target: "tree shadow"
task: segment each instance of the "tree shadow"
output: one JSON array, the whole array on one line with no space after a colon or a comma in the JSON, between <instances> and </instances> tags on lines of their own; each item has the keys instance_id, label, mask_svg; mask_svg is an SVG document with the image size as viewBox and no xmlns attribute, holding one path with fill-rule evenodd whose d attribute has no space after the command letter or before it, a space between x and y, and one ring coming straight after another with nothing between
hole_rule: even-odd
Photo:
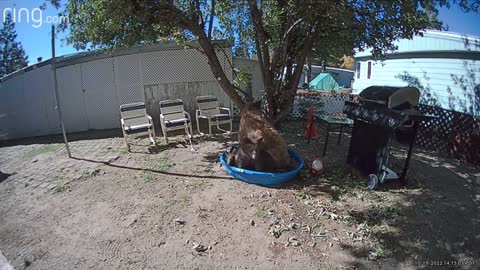
<instances>
[{"instance_id":1,"label":"tree shadow","mask_svg":"<svg viewBox=\"0 0 480 270\"><path fill-rule=\"evenodd\" d=\"M203 157L204 160L210 163L215 163L219 162L220 155L226 150L222 150L214 152L206 153Z\"/></svg>"},{"instance_id":2,"label":"tree shadow","mask_svg":"<svg viewBox=\"0 0 480 270\"><path fill-rule=\"evenodd\" d=\"M462 36L462 40L464 44L464 48L468 51L476 50L480 49L480 40L478 39L470 39L468 36L464 35Z\"/></svg>"},{"instance_id":3,"label":"tree shadow","mask_svg":"<svg viewBox=\"0 0 480 270\"><path fill-rule=\"evenodd\" d=\"M159 144L148 146L148 148L147 149L149 154L158 154L167 150L175 148L179 148L179 144L182 148L190 148L190 146L188 142L184 141L180 141L176 140L177 141L169 141L168 143L164 144ZM130 151L133 153L144 153L142 152L138 152ZM195 144L192 139L193 146Z\"/></svg>"},{"instance_id":4,"label":"tree shadow","mask_svg":"<svg viewBox=\"0 0 480 270\"><path fill-rule=\"evenodd\" d=\"M385 198L396 197L396 203L392 205L382 200L371 203L364 210L356 212L350 212L351 221L358 232L359 225L370 229L369 236L372 242L372 246L350 244L346 242L339 245L356 259L350 266L368 269L377 264L382 269L396 269L405 263L409 263L420 268L424 268L414 263L424 263L470 261L475 258L480 258L480 171L476 168L467 166L450 159L443 159L421 151L419 158L416 154L412 161L412 169L410 173L417 179L416 183L405 188L398 183L383 185L376 191L364 191ZM365 182L350 173L345 168L344 173L337 173L334 178L299 180L286 187L299 191L308 188L308 194L314 198L318 198L326 194L334 201L341 201L341 197L348 196L352 189L365 190ZM436 164L431 164L434 159Z\"/></svg>"},{"instance_id":5,"label":"tree shadow","mask_svg":"<svg viewBox=\"0 0 480 270\"><path fill-rule=\"evenodd\" d=\"M103 130L92 130L80 132L68 133L67 134L68 141L71 142L86 140L91 140L102 139L123 137L121 129L107 129ZM0 141L0 147L3 147L19 145L45 144L64 143L63 134L57 134L55 135L49 135L32 137L16 139L4 141Z\"/></svg>"},{"instance_id":6,"label":"tree shadow","mask_svg":"<svg viewBox=\"0 0 480 270\"><path fill-rule=\"evenodd\" d=\"M348 149L348 140L344 139L340 145L329 145L329 154L324 160L325 169L323 175L311 177L304 173L294 181L279 188L290 189L301 195L305 193L315 199L336 201L350 206L357 204L357 210L341 209L351 218L347 221L352 225L353 233L357 235L364 232L369 242L355 242L340 240L339 246L353 258L346 268L370 269L431 268L435 266L427 264L443 263L446 268L458 268L446 262L471 264L472 260L480 258L480 172L479 168L422 148L415 148L409 171L410 183L404 188L398 181L382 185L375 191L367 191L365 178L347 166L345 156ZM402 167L407 151L405 146L394 143L392 153L392 164L396 171ZM296 143L298 152L308 151L313 154L305 158L311 158L318 149L316 144ZM467 269L476 269L477 260L474 265L463 265ZM364 196L372 196L372 200L363 200ZM299 137L291 137L290 140L294 140ZM358 206L363 201L364 207ZM360 202L358 195L362 196Z\"/></svg>"},{"instance_id":7,"label":"tree shadow","mask_svg":"<svg viewBox=\"0 0 480 270\"><path fill-rule=\"evenodd\" d=\"M404 73L394 76L404 82L409 86L418 88L421 94L420 99L420 103L431 106L435 106L437 107L442 105L439 100L439 96L438 92L433 89L430 84L430 78L427 73L428 72L423 72L423 78L421 79L413 75L406 71L402 72Z\"/></svg>"},{"instance_id":8,"label":"tree shadow","mask_svg":"<svg viewBox=\"0 0 480 270\"><path fill-rule=\"evenodd\" d=\"M4 173L0 171L0 183L1 183L6 180L6 179L12 175L13 174Z\"/></svg>"},{"instance_id":9,"label":"tree shadow","mask_svg":"<svg viewBox=\"0 0 480 270\"><path fill-rule=\"evenodd\" d=\"M449 106L451 110L459 111L465 113L473 115L479 115L480 111L480 80L478 80L477 76L480 72L480 67L476 63L472 63L465 60L463 62L464 69L466 73L465 75L450 74L451 79L453 83L457 88L461 89L463 93L463 97L459 96L453 93L450 87L446 90L450 93L449 102ZM468 99L471 103L466 103Z\"/></svg>"},{"instance_id":10,"label":"tree shadow","mask_svg":"<svg viewBox=\"0 0 480 270\"><path fill-rule=\"evenodd\" d=\"M402 201L408 202L407 206L403 205L384 207L380 205L361 212L352 214L353 219L356 224L366 224L370 227L378 227L382 228L371 235L375 244L373 250L381 250L381 255L384 260L382 263L398 265L407 261L425 263L443 261L441 262L468 261L480 257L480 244L478 227L480 223L478 216L478 203L471 202L468 190L458 191L458 183L454 184L445 177L449 172L443 170L435 170L437 183L424 189L419 193L405 193L400 195ZM364 250L346 246L345 249L355 256L364 254ZM457 192L452 192L452 188L456 188ZM361 259L366 257L357 257Z\"/></svg>"},{"instance_id":11,"label":"tree shadow","mask_svg":"<svg viewBox=\"0 0 480 270\"><path fill-rule=\"evenodd\" d=\"M430 80L431 80L427 72L423 72L423 78L411 74L407 71L396 75L395 78L398 78L409 86L415 87L419 89L421 94L420 100L420 104L448 109L472 115L478 115L480 112L480 82L476 75L480 73L480 67L475 63L464 60L463 63L463 69L466 75L450 74L450 83L444 89L432 88ZM449 94L447 100L441 100L442 90ZM454 87L458 91L453 91Z\"/></svg>"}]
</instances>

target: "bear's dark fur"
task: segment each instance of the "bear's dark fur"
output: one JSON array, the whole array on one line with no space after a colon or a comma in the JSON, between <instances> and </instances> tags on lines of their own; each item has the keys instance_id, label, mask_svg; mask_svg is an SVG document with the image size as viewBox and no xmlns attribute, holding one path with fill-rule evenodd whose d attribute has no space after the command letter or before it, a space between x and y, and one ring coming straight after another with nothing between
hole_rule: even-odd
<instances>
[{"instance_id":1,"label":"bear's dark fur","mask_svg":"<svg viewBox=\"0 0 480 270\"><path fill-rule=\"evenodd\" d=\"M286 143L275 128L264 118L258 104L247 103L241 110L241 116L239 134L239 146L228 154L227 160L228 164L237 167L251 170L267 172L284 171L290 166L290 157L288 153L288 148Z\"/></svg>"}]
</instances>

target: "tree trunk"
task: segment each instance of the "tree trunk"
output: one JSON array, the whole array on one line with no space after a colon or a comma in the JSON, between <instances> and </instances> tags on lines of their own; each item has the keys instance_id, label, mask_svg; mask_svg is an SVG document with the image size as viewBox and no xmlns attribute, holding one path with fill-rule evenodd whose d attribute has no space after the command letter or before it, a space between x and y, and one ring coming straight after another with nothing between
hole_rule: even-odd
<instances>
[{"instance_id":1,"label":"tree trunk","mask_svg":"<svg viewBox=\"0 0 480 270\"><path fill-rule=\"evenodd\" d=\"M209 65L213 74L218 82L229 97L230 97L237 107L241 108L245 103L239 95L232 84L227 77L219 61L214 47L205 34L203 30L197 29L195 31L191 30L197 35L199 43L207 57Z\"/></svg>"},{"instance_id":2,"label":"tree trunk","mask_svg":"<svg viewBox=\"0 0 480 270\"><path fill-rule=\"evenodd\" d=\"M264 88L266 94L267 104L267 114L272 115L275 111L273 98L275 89L274 88L274 79L273 74L271 70L270 50L267 44L268 40L268 36L262 22L262 15L261 11L257 8L257 1L249 0L250 12L255 30L255 43L257 51L258 59L261 69Z\"/></svg>"},{"instance_id":3,"label":"tree trunk","mask_svg":"<svg viewBox=\"0 0 480 270\"><path fill-rule=\"evenodd\" d=\"M247 96L246 95L247 102L252 102L254 101L253 96L252 79L253 75L249 73L249 78L248 82L246 86L246 90Z\"/></svg>"},{"instance_id":4,"label":"tree trunk","mask_svg":"<svg viewBox=\"0 0 480 270\"><path fill-rule=\"evenodd\" d=\"M208 34L205 33L204 25L201 23L199 24L198 20L187 16L175 6L174 2L172 0L163 3L162 10L168 14L168 18L172 16L179 21L178 23L185 29L190 31L197 36L200 46L203 50L203 52L207 57L210 68L215 78L225 92L232 100L237 107L241 108L245 103L237 92L235 88L226 75L220 62L213 44L210 40ZM211 9L214 10L214 4Z\"/></svg>"},{"instance_id":5,"label":"tree trunk","mask_svg":"<svg viewBox=\"0 0 480 270\"><path fill-rule=\"evenodd\" d=\"M307 83L307 87L308 89L308 84L311 82L312 78L312 63L310 58L307 58L306 61L307 67L307 71L306 82L304 83Z\"/></svg>"},{"instance_id":6,"label":"tree trunk","mask_svg":"<svg viewBox=\"0 0 480 270\"><path fill-rule=\"evenodd\" d=\"M312 25L305 39L304 45L301 53L296 58L295 66L297 67L294 71L293 75L289 78L288 83L280 92L278 97L274 99L274 106L275 110L273 115L271 117L271 121L275 126L281 121L287 117L291 110L298 85L301 75L303 72L303 68L298 68L299 67L303 67L305 63L307 55L311 50L313 46L314 39L315 33L315 25Z\"/></svg>"}]
</instances>

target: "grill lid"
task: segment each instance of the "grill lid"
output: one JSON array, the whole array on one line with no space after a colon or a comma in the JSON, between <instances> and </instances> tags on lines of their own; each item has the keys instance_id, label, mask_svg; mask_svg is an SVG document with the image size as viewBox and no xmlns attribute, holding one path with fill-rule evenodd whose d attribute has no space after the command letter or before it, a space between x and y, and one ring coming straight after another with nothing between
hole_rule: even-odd
<instances>
[{"instance_id":1,"label":"grill lid","mask_svg":"<svg viewBox=\"0 0 480 270\"><path fill-rule=\"evenodd\" d=\"M359 95L360 101L367 102L371 102L381 104L391 109L402 109L414 107L418 104L420 97L420 92L417 88L413 87L402 87L380 86L370 86L362 91Z\"/></svg>"}]
</instances>

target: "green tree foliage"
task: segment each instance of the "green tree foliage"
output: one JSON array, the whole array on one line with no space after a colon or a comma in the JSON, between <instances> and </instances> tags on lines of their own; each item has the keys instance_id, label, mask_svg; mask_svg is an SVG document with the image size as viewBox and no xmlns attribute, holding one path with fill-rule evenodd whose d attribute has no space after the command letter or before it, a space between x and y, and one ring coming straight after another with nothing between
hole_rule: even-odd
<instances>
[{"instance_id":1,"label":"green tree foliage","mask_svg":"<svg viewBox=\"0 0 480 270\"><path fill-rule=\"evenodd\" d=\"M5 17L3 27L0 31L0 78L8 74L27 66L28 63L26 54L20 43L16 40L17 36L15 28L15 24L13 21L10 12Z\"/></svg>"},{"instance_id":2,"label":"green tree foliage","mask_svg":"<svg viewBox=\"0 0 480 270\"><path fill-rule=\"evenodd\" d=\"M275 0L128 0L69 0L65 11L69 17L70 41L78 48L128 46L151 42L157 42L161 39L175 39L180 42L191 39L197 39L202 51L207 57L212 71L221 86L237 105L241 106L244 102L235 85L228 80L217 57L218 48L212 41L216 39L227 39L234 43L234 54L247 57L254 54L258 58L261 68L267 104L267 114L274 123L280 120L289 113L301 74L303 66L307 57L315 49L322 57L333 55L340 57L344 54L350 54L354 49L363 50L370 47L374 56L382 56L385 52L395 49L394 41L403 38L409 38L427 28L438 28L441 24L435 15L440 7L456 4L465 11L478 11L479 1L457 0L409 0L397 1L371 0ZM58 6L58 0L50 0Z\"/></svg>"}]
</instances>

